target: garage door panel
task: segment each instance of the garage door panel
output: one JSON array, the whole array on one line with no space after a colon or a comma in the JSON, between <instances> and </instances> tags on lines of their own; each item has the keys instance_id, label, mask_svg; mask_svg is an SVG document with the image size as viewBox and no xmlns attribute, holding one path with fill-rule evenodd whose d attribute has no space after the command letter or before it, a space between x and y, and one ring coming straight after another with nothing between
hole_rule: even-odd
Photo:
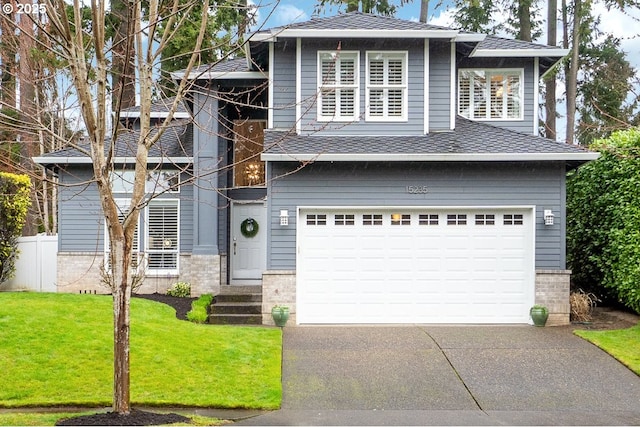
<instances>
[{"instance_id":1,"label":"garage door panel","mask_svg":"<svg viewBox=\"0 0 640 427\"><path fill-rule=\"evenodd\" d=\"M528 311L532 298L533 241L530 211L524 210L503 219L503 210L460 210L452 212L411 209L376 208L366 212L331 209L301 211L298 250L298 320L302 323L520 323L528 321ZM325 217L324 224L308 224L306 213Z\"/></svg>"}]
</instances>

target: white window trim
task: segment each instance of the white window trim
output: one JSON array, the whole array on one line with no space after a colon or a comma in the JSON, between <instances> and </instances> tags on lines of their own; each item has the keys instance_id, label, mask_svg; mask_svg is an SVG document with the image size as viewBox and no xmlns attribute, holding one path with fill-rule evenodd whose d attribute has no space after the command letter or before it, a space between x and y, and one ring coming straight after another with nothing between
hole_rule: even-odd
<instances>
[{"instance_id":1,"label":"white window trim","mask_svg":"<svg viewBox=\"0 0 640 427\"><path fill-rule=\"evenodd\" d=\"M103 254L104 256L103 263L106 272L112 272L109 264L110 244L110 240L105 218L103 230L104 241L103 248ZM137 226L137 248L132 248L132 256L137 257L137 265L131 271L137 272L140 268L143 257L140 251L141 245L141 229L140 218L139 216ZM130 199L116 198L114 200L120 212L125 212L128 210L130 203Z\"/></svg>"},{"instance_id":2,"label":"white window trim","mask_svg":"<svg viewBox=\"0 0 640 427\"><path fill-rule=\"evenodd\" d=\"M355 51L318 50L317 55L317 95L318 99L316 103L317 107L317 120L320 122L355 122L359 121L360 102L360 51ZM352 57L355 59L355 74L354 83L350 85L334 85L335 89L348 88L354 89L354 114L350 116L335 115L327 116L322 114L322 89L330 86L325 85L323 80L322 65L322 55L331 53L332 55ZM338 103L338 99L336 96L336 107Z\"/></svg>"},{"instance_id":3,"label":"white window trim","mask_svg":"<svg viewBox=\"0 0 640 427\"><path fill-rule=\"evenodd\" d=\"M375 122L406 122L408 119L408 51L366 51L366 58L366 110L365 117L366 121ZM370 56L381 55L391 58L400 58L402 61L402 85L377 85L375 86L370 84L370 75L369 62ZM392 88L395 89L402 89L402 112L401 116L370 116L370 89L386 89Z\"/></svg>"},{"instance_id":4,"label":"white window trim","mask_svg":"<svg viewBox=\"0 0 640 427\"><path fill-rule=\"evenodd\" d=\"M462 73L467 72L484 72L486 81L490 80L486 75L497 74L504 74L517 75L520 80L519 88L520 112L519 117L506 117L494 118L490 116L490 104L486 110L489 117L467 117L471 120L480 121L522 121L524 118L524 68L465 68L458 70L458 80L457 85L458 91L457 102L459 115L464 116L460 108L460 100L461 92L460 85ZM469 111L474 112L473 96L469 93ZM491 100L490 89L490 85L485 86L486 97L489 101Z\"/></svg>"},{"instance_id":5,"label":"white window trim","mask_svg":"<svg viewBox=\"0 0 640 427\"><path fill-rule=\"evenodd\" d=\"M180 221L180 200L171 198L157 198L149 202L145 211L145 221L144 234L146 275L149 276L178 276L180 269ZM149 244L150 240L149 235L149 206L155 204L175 205L177 208L177 248L173 251L167 251L176 253L176 269L154 269L150 268L148 258L150 254ZM157 251L156 249L155 253L163 253L163 251Z\"/></svg>"}]
</instances>

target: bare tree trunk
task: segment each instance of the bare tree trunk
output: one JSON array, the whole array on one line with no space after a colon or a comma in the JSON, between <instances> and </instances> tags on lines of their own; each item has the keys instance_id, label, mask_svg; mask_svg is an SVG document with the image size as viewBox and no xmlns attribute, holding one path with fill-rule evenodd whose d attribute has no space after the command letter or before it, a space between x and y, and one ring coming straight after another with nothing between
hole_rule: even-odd
<instances>
[{"instance_id":1,"label":"bare tree trunk","mask_svg":"<svg viewBox=\"0 0 640 427\"><path fill-rule=\"evenodd\" d=\"M420 17L418 22L427 23L428 19L429 0L421 0Z\"/></svg>"},{"instance_id":2,"label":"bare tree trunk","mask_svg":"<svg viewBox=\"0 0 640 427\"><path fill-rule=\"evenodd\" d=\"M545 79L545 136L550 139L555 140L556 138L556 116L557 112L556 105L556 72L550 72ZM547 19L548 31L547 44L551 46L556 46L557 40L557 0L548 0L548 15Z\"/></svg>"},{"instance_id":3,"label":"bare tree trunk","mask_svg":"<svg viewBox=\"0 0 640 427\"><path fill-rule=\"evenodd\" d=\"M520 40L532 42L531 29L531 13L530 8L531 4L531 0L518 0L518 16L520 25L518 34L517 38Z\"/></svg>"},{"instance_id":4,"label":"bare tree trunk","mask_svg":"<svg viewBox=\"0 0 640 427\"><path fill-rule=\"evenodd\" d=\"M566 142L570 144L574 144L575 134L575 119L577 91L577 77L579 65L580 29L582 6L582 0L574 0L574 8L572 28L572 45L571 58L568 71L566 78L566 85L567 125Z\"/></svg>"}]
</instances>

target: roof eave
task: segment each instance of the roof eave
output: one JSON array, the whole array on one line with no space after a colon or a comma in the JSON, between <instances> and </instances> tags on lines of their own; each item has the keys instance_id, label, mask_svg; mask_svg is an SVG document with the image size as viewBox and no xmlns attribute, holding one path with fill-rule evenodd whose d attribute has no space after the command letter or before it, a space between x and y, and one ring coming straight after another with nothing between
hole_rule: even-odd
<instances>
[{"instance_id":1,"label":"roof eave","mask_svg":"<svg viewBox=\"0 0 640 427\"><path fill-rule=\"evenodd\" d=\"M256 79L267 79L268 75L259 71L243 71L221 72L207 71L209 72L198 73L195 75L189 75L188 80L217 80L226 79L233 80ZM186 73L182 72L175 72L170 74L173 80L180 80L185 77Z\"/></svg>"},{"instance_id":2,"label":"roof eave","mask_svg":"<svg viewBox=\"0 0 640 427\"><path fill-rule=\"evenodd\" d=\"M460 154L456 153L426 154L415 153L411 154L399 153L361 153L357 154L347 153L272 153L263 153L260 158L265 161L299 161L303 162L324 161L388 161L392 162L399 161L444 162L499 162L512 161L516 162L541 161L572 161L585 162L597 159L601 153L593 152L583 153L470 153Z\"/></svg>"},{"instance_id":3,"label":"roof eave","mask_svg":"<svg viewBox=\"0 0 640 427\"><path fill-rule=\"evenodd\" d=\"M569 53L569 49L561 49L557 48L549 49L476 49L468 56L472 57L544 57L561 58L565 56Z\"/></svg>"},{"instance_id":4,"label":"roof eave","mask_svg":"<svg viewBox=\"0 0 640 427\"><path fill-rule=\"evenodd\" d=\"M124 111L119 114L120 118L140 118L140 111ZM178 119L190 119L191 117L188 112L178 112L173 113L173 118ZM150 112L150 118L164 118L168 117L169 113L167 112Z\"/></svg>"},{"instance_id":5,"label":"roof eave","mask_svg":"<svg viewBox=\"0 0 640 427\"><path fill-rule=\"evenodd\" d=\"M78 164L91 164L93 163L90 157L83 156L81 157L65 156L39 156L35 157L31 157L34 163L44 165L55 165ZM193 163L193 157L148 157L147 163L152 164L160 164L164 163L177 164L189 164ZM136 164L136 158L131 156L127 156L125 157L114 157L113 163L120 164Z\"/></svg>"},{"instance_id":6,"label":"roof eave","mask_svg":"<svg viewBox=\"0 0 640 427\"><path fill-rule=\"evenodd\" d=\"M438 38L451 39L456 38L459 34L459 30L395 30L373 29L284 29L278 31L257 33L250 37L250 41L274 42L279 38L343 38L349 37L354 38Z\"/></svg>"}]
</instances>

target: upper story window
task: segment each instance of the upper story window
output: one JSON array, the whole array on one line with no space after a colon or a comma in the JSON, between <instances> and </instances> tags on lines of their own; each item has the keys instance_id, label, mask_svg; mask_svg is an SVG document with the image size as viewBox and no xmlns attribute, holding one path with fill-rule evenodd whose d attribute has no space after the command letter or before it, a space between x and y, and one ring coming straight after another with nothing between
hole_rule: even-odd
<instances>
[{"instance_id":1,"label":"upper story window","mask_svg":"<svg viewBox=\"0 0 640 427\"><path fill-rule=\"evenodd\" d=\"M523 83L523 71L499 69L491 70L464 69L459 71L458 80L458 113L462 116L470 119L483 120L523 120L523 97L522 93Z\"/></svg>"},{"instance_id":2,"label":"upper story window","mask_svg":"<svg viewBox=\"0 0 640 427\"><path fill-rule=\"evenodd\" d=\"M344 51L318 51L318 121L353 121L358 119L359 103L359 53Z\"/></svg>"},{"instance_id":3,"label":"upper story window","mask_svg":"<svg viewBox=\"0 0 640 427\"><path fill-rule=\"evenodd\" d=\"M366 115L366 120L395 121L407 121L407 52L367 52L366 95L367 108Z\"/></svg>"}]
</instances>

